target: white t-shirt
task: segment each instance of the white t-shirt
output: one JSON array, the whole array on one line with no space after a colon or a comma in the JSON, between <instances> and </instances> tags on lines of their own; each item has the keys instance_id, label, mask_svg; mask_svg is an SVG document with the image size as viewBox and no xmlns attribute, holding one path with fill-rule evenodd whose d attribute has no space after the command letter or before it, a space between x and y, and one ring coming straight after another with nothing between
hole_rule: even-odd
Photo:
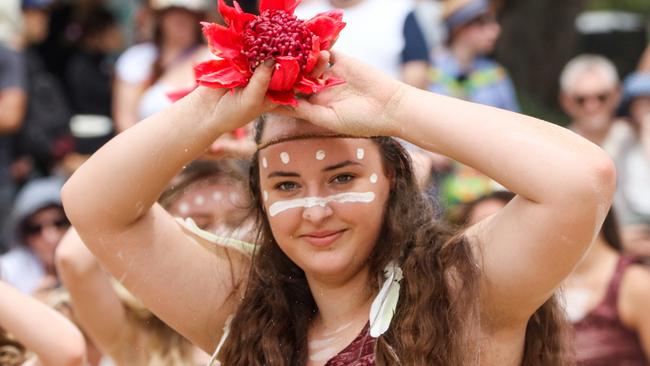
<instances>
[{"instance_id":1,"label":"white t-shirt","mask_svg":"<svg viewBox=\"0 0 650 366\"><path fill-rule=\"evenodd\" d=\"M132 46L121 54L116 63L116 76L121 80L130 83L141 83L147 80L151 75L154 63L158 56L158 48L152 43L143 43Z\"/></svg>"},{"instance_id":2,"label":"white t-shirt","mask_svg":"<svg viewBox=\"0 0 650 366\"><path fill-rule=\"evenodd\" d=\"M8 252L0 257L0 277L6 282L15 287L20 291L27 294L33 293L45 278L45 272L43 267L35 255L25 247L19 246L12 249Z\"/></svg>"},{"instance_id":3,"label":"white t-shirt","mask_svg":"<svg viewBox=\"0 0 650 366\"><path fill-rule=\"evenodd\" d=\"M405 46L405 42L403 33L405 20L408 14L414 8L412 0L365 0L358 5L344 9L343 21L347 24L340 34L339 38L333 49L344 53L376 67L396 79L400 79L401 69L401 53ZM307 20L319 13L335 9L328 0L314 0L298 6L295 13L298 18Z\"/></svg>"},{"instance_id":4,"label":"white t-shirt","mask_svg":"<svg viewBox=\"0 0 650 366\"><path fill-rule=\"evenodd\" d=\"M118 79L131 84L139 84L145 82L151 75L153 71L153 66L158 56L158 48L152 43L143 43L131 47L124 52L119 58L116 64L116 75ZM160 82L156 82L144 91L138 105L138 115L139 119L143 119L152 115L168 106L171 102L167 96L167 93L174 91L174 88L166 86Z\"/></svg>"}]
</instances>

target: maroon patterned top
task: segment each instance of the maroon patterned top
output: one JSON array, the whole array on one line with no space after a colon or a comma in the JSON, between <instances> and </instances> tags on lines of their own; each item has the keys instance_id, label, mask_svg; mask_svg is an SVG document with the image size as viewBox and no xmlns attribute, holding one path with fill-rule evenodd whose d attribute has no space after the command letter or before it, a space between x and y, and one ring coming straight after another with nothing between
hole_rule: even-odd
<instances>
[{"instance_id":1,"label":"maroon patterned top","mask_svg":"<svg viewBox=\"0 0 650 366\"><path fill-rule=\"evenodd\" d=\"M375 356L374 354L375 338L370 336L369 328L369 324L366 325L357 337L345 348L335 356L328 361L324 366L375 366Z\"/></svg>"},{"instance_id":2,"label":"maroon patterned top","mask_svg":"<svg viewBox=\"0 0 650 366\"><path fill-rule=\"evenodd\" d=\"M619 317L617 304L620 284L626 267L635 261L621 256L602 302L583 319L574 324L576 339L575 345L577 362L578 366L646 366L650 364L646 358L636 332L626 327Z\"/></svg>"}]
</instances>

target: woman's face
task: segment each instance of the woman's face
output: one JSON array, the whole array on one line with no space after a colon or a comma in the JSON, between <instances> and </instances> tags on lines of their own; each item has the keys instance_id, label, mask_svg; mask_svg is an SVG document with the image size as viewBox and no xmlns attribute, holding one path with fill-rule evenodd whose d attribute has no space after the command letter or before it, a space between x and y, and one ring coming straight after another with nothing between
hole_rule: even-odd
<instances>
[{"instance_id":1,"label":"woman's face","mask_svg":"<svg viewBox=\"0 0 650 366\"><path fill-rule=\"evenodd\" d=\"M325 137L293 140L271 145L259 151L260 194L265 212L275 239L282 251L310 276L331 280L343 280L355 274L361 269L376 243L383 219L385 204L389 195L390 183L384 172L378 147L370 139L342 138L329 138ZM263 142L283 136L310 133L324 133L322 129L300 121L283 120L276 123L268 123Z\"/></svg>"},{"instance_id":2,"label":"woman's face","mask_svg":"<svg viewBox=\"0 0 650 366\"><path fill-rule=\"evenodd\" d=\"M189 186L178 200L171 204L168 210L172 215L185 218L192 218L199 228L214 233L228 233L241 224L247 214L246 193L241 184L225 179L212 182L201 182Z\"/></svg>"},{"instance_id":3,"label":"woman's face","mask_svg":"<svg viewBox=\"0 0 650 366\"><path fill-rule=\"evenodd\" d=\"M477 54L486 54L493 51L501 32L501 28L493 14L487 13L477 18L466 25L460 30L457 39L473 49Z\"/></svg>"},{"instance_id":4,"label":"woman's face","mask_svg":"<svg viewBox=\"0 0 650 366\"><path fill-rule=\"evenodd\" d=\"M166 41L171 42L176 44L191 45L196 42L197 35L197 31L196 31L199 18L196 13L180 8L171 8L163 11L160 16L161 28L163 33L163 37Z\"/></svg>"}]
</instances>

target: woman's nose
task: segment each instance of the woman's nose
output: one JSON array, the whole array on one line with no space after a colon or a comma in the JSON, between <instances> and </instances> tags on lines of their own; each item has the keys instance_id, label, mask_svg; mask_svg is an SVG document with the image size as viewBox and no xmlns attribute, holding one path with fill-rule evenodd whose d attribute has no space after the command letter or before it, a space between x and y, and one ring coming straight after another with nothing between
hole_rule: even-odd
<instances>
[{"instance_id":1,"label":"woman's nose","mask_svg":"<svg viewBox=\"0 0 650 366\"><path fill-rule=\"evenodd\" d=\"M323 204L319 204L312 207L308 207L303 210L303 219L311 222L315 224L318 224L322 222L334 213L327 203Z\"/></svg>"}]
</instances>

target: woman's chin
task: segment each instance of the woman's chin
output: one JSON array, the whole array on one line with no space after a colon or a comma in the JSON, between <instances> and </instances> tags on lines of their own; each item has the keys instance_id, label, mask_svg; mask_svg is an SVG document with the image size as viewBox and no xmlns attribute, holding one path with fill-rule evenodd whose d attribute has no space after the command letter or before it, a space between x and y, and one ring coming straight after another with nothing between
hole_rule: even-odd
<instances>
[{"instance_id":1,"label":"woman's chin","mask_svg":"<svg viewBox=\"0 0 650 366\"><path fill-rule=\"evenodd\" d=\"M312 256L300 264L308 279L309 278L325 281L330 281L337 282L344 281L357 271L356 267L360 267L361 265L348 256L337 255L339 253L319 253Z\"/></svg>"}]
</instances>

